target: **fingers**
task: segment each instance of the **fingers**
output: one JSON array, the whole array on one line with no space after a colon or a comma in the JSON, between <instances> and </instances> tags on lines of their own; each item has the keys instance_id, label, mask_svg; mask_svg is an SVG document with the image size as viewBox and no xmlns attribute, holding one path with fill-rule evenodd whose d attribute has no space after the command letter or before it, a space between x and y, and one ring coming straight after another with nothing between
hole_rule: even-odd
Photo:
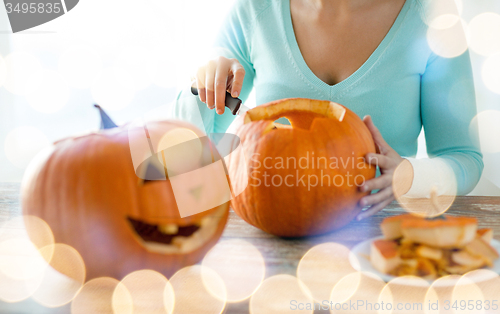
<instances>
[{"instance_id":1,"label":"fingers","mask_svg":"<svg viewBox=\"0 0 500 314\"><path fill-rule=\"evenodd\" d=\"M370 131L374 140L375 143L379 150L381 154L387 154L389 148L390 148L388 144L386 142L378 129L374 124L372 120L371 116L368 115L363 118L364 123Z\"/></svg>"},{"instance_id":2,"label":"fingers","mask_svg":"<svg viewBox=\"0 0 500 314\"><path fill-rule=\"evenodd\" d=\"M388 199L393 199L393 192L391 186L390 186L383 188L376 193L363 197L360 201L360 205L364 207L377 204L382 202Z\"/></svg>"},{"instance_id":3,"label":"fingers","mask_svg":"<svg viewBox=\"0 0 500 314\"><path fill-rule=\"evenodd\" d=\"M233 78L231 84L232 88L231 89L231 93L232 97L236 98L240 95L243 84L244 77L245 75L245 71L242 65L235 59L234 58L235 62L232 63L231 71L232 71Z\"/></svg>"},{"instance_id":4,"label":"fingers","mask_svg":"<svg viewBox=\"0 0 500 314\"><path fill-rule=\"evenodd\" d=\"M228 59L220 57L218 60L215 76L215 104L217 109L217 113L220 114L224 113L225 107L225 103L226 91L228 76L228 71L230 67L230 62Z\"/></svg>"},{"instance_id":5,"label":"fingers","mask_svg":"<svg viewBox=\"0 0 500 314\"><path fill-rule=\"evenodd\" d=\"M206 67L205 83L206 91L206 103L209 108L212 109L215 107L215 97L214 86L215 76L217 64L214 60L210 60Z\"/></svg>"},{"instance_id":6,"label":"fingers","mask_svg":"<svg viewBox=\"0 0 500 314\"><path fill-rule=\"evenodd\" d=\"M239 63L237 59L229 59L222 56L214 60L211 60L204 66L198 69L196 77L196 82L200 100L206 103L208 108L212 109L216 108L218 114L224 113L225 105L226 91L230 91L233 97L239 97L243 84L245 73L243 66Z\"/></svg>"},{"instance_id":7,"label":"fingers","mask_svg":"<svg viewBox=\"0 0 500 314\"><path fill-rule=\"evenodd\" d=\"M356 219L359 221L366 218L371 216L385 208L388 205L392 202L392 199L388 199L384 201L375 205L372 205L371 207L364 211L359 214L358 215Z\"/></svg>"},{"instance_id":8,"label":"fingers","mask_svg":"<svg viewBox=\"0 0 500 314\"><path fill-rule=\"evenodd\" d=\"M392 176L391 176L387 174L386 175L382 175L373 179L367 181L363 184L359 188L361 192L365 192L378 189L381 189L392 186Z\"/></svg>"},{"instance_id":9,"label":"fingers","mask_svg":"<svg viewBox=\"0 0 500 314\"><path fill-rule=\"evenodd\" d=\"M362 212L357 216L357 220L360 220L370 216L376 213L384 208L394 200L394 196L392 188L392 173L399 163L403 160L396 151L393 150L387 143L378 129L374 124L370 116L366 115L363 120L372 135L374 141L377 148L377 154L370 153L366 155L366 162L372 165L376 165L380 168L382 175L366 182L359 188L363 193L371 190L380 189L377 193L365 196L359 202L360 206L370 206L368 209Z\"/></svg>"},{"instance_id":10,"label":"fingers","mask_svg":"<svg viewBox=\"0 0 500 314\"><path fill-rule=\"evenodd\" d=\"M366 160L369 164L373 165L378 166L382 169L389 169L394 167L397 166L392 158L389 157L384 155L378 154L374 154L370 153L366 155Z\"/></svg>"}]
</instances>

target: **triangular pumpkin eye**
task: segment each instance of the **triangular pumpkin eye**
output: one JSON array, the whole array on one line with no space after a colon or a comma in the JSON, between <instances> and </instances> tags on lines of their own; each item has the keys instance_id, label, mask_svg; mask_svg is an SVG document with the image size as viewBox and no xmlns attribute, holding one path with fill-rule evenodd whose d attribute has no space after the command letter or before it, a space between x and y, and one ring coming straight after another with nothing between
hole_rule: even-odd
<instances>
[{"instance_id":1,"label":"triangular pumpkin eye","mask_svg":"<svg viewBox=\"0 0 500 314\"><path fill-rule=\"evenodd\" d=\"M166 172L165 172L163 167L161 164L157 165L155 165L153 161L147 165L144 181L145 183L151 181L161 180L165 180L166 178ZM154 158L150 158L150 160L157 160L157 157L152 157ZM158 168L162 166L161 170Z\"/></svg>"},{"instance_id":2,"label":"triangular pumpkin eye","mask_svg":"<svg viewBox=\"0 0 500 314\"><path fill-rule=\"evenodd\" d=\"M166 180L168 177L166 173L165 169L162 164L158 159L156 155L154 155L145 160L136 170L136 175L141 179L140 183L145 183L152 182L160 180Z\"/></svg>"}]
</instances>

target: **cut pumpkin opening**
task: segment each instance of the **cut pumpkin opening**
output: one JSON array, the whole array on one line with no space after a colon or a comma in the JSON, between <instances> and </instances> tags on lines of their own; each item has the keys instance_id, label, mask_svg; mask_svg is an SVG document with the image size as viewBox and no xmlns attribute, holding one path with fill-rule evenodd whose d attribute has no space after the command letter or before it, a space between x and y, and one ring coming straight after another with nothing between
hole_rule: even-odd
<instances>
[{"instance_id":1,"label":"cut pumpkin opening","mask_svg":"<svg viewBox=\"0 0 500 314\"><path fill-rule=\"evenodd\" d=\"M340 104L328 101L307 99L303 98L289 98L291 99L280 100L265 106L257 106L246 113L244 124L261 120L271 120L273 121L270 125L270 129L284 129L297 128L309 130L314 120L318 118L333 118L339 121L343 120L347 110ZM274 121L283 117L287 118L290 122L291 126L286 125L274 122Z\"/></svg>"},{"instance_id":2,"label":"cut pumpkin opening","mask_svg":"<svg viewBox=\"0 0 500 314\"><path fill-rule=\"evenodd\" d=\"M189 237L201 227L198 225L180 226L174 225L176 224L160 225L150 224L139 220L128 217L130 223L137 234L145 241L150 242L154 242L166 244L171 244L173 239L177 236Z\"/></svg>"},{"instance_id":3,"label":"cut pumpkin opening","mask_svg":"<svg viewBox=\"0 0 500 314\"><path fill-rule=\"evenodd\" d=\"M166 254L183 254L188 253L202 246L213 237L217 229L220 220L224 217L224 213L226 209L223 205L213 213L204 217L199 221L187 226L180 226L174 223L166 224L154 224L148 223L136 218L126 217L135 238L144 248L151 252Z\"/></svg>"}]
</instances>

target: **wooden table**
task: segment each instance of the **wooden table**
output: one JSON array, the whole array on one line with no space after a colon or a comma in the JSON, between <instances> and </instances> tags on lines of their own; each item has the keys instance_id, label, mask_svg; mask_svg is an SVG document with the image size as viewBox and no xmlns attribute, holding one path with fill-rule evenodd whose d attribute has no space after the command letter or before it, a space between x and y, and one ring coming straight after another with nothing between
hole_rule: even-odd
<instances>
[{"instance_id":1,"label":"wooden table","mask_svg":"<svg viewBox=\"0 0 500 314\"><path fill-rule=\"evenodd\" d=\"M301 258L310 248L319 243L332 242L340 243L350 248L360 242L369 238L381 235L379 225L383 218L404 212L394 201L393 203L382 212L361 222L353 221L347 226L337 231L325 235L302 239L283 239L268 234L246 223L231 211L228 223L222 238L227 239L243 239L254 245L264 257L266 265L266 278L278 274L285 274L296 275L297 266ZM452 215L459 215L476 217L479 222L479 227L486 227L494 229L495 238L500 240L500 197L461 196L457 198L448 213ZM19 199L19 183L0 183L0 224L9 219L21 215ZM22 302L11 304L0 302L0 313L69 313L69 305L54 309L48 309L41 306L29 299ZM227 305L224 313L248 313L248 300ZM314 313L322 313L320 310Z\"/></svg>"}]
</instances>

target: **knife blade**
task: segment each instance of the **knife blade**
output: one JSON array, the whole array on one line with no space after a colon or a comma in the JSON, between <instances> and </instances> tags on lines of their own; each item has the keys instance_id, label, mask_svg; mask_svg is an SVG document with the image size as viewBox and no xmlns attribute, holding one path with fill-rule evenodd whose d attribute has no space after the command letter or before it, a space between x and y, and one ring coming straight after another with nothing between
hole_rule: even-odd
<instances>
[{"instance_id":1,"label":"knife blade","mask_svg":"<svg viewBox=\"0 0 500 314\"><path fill-rule=\"evenodd\" d=\"M245 113L245 112L249 110L249 108L243 105L241 99L232 97L230 93L226 91L225 104L225 108L226 106L230 110L233 115L241 115ZM198 90L195 86L191 86L191 93L194 95L198 95Z\"/></svg>"}]
</instances>

